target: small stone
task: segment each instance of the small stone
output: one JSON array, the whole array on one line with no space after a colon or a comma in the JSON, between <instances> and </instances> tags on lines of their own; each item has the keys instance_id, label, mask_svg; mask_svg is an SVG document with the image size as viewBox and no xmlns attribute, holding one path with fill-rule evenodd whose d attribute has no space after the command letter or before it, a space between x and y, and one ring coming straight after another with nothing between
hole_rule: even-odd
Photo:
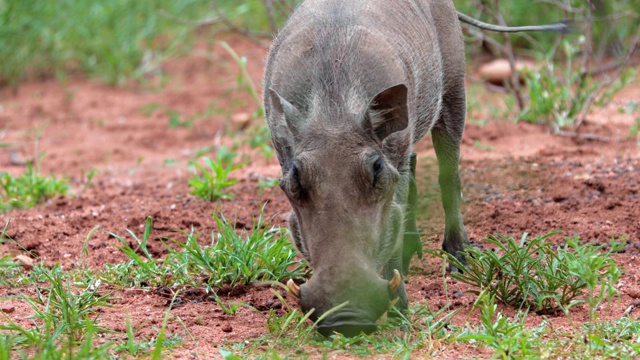
<instances>
[{"instance_id":1,"label":"small stone","mask_svg":"<svg viewBox=\"0 0 640 360\"><path fill-rule=\"evenodd\" d=\"M630 289L628 289L625 291L627 295L629 295L631 298L636 299L640 298L640 290L632 288Z\"/></svg>"},{"instance_id":2,"label":"small stone","mask_svg":"<svg viewBox=\"0 0 640 360\"><path fill-rule=\"evenodd\" d=\"M15 308L16 307L8 305L10 306L4 306L0 307L0 312L7 313L7 314L12 313L15 311Z\"/></svg>"},{"instance_id":3,"label":"small stone","mask_svg":"<svg viewBox=\"0 0 640 360\"><path fill-rule=\"evenodd\" d=\"M240 122L240 123L248 121L251 119L251 114L247 112L239 112L241 113L236 113L232 115L232 121L236 122Z\"/></svg>"},{"instance_id":4,"label":"small stone","mask_svg":"<svg viewBox=\"0 0 640 360\"><path fill-rule=\"evenodd\" d=\"M479 67L478 72L479 76L484 80L490 83L498 85L502 85L504 80L508 80L512 77L511 65L507 59L496 59ZM536 67L534 63L523 61L517 61L515 64L516 70L521 76L526 75L526 69L535 69Z\"/></svg>"},{"instance_id":5,"label":"small stone","mask_svg":"<svg viewBox=\"0 0 640 360\"><path fill-rule=\"evenodd\" d=\"M228 324L227 324L223 326L221 330L224 332L229 333L233 331L232 326Z\"/></svg>"},{"instance_id":6,"label":"small stone","mask_svg":"<svg viewBox=\"0 0 640 360\"><path fill-rule=\"evenodd\" d=\"M199 227L202 225L197 220L184 219L183 218L182 223L185 227Z\"/></svg>"},{"instance_id":7,"label":"small stone","mask_svg":"<svg viewBox=\"0 0 640 360\"><path fill-rule=\"evenodd\" d=\"M34 260L31 258L25 255L18 255L12 260L19 262L24 268L28 270L32 269L34 264Z\"/></svg>"},{"instance_id":8,"label":"small stone","mask_svg":"<svg viewBox=\"0 0 640 360\"><path fill-rule=\"evenodd\" d=\"M30 240L21 244L24 249L30 251L37 249L41 244L42 243L38 240Z\"/></svg>"},{"instance_id":9,"label":"small stone","mask_svg":"<svg viewBox=\"0 0 640 360\"><path fill-rule=\"evenodd\" d=\"M245 128L250 124L251 120L251 114L246 112L242 112L240 113L232 114L231 119L234 124L241 129Z\"/></svg>"},{"instance_id":10,"label":"small stone","mask_svg":"<svg viewBox=\"0 0 640 360\"><path fill-rule=\"evenodd\" d=\"M88 244L89 247L93 249L97 249L106 247L106 243L103 241L98 242L92 241L91 240Z\"/></svg>"},{"instance_id":11,"label":"small stone","mask_svg":"<svg viewBox=\"0 0 640 360\"><path fill-rule=\"evenodd\" d=\"M19 152L11 150L9 152L9 160L12 165L16 165L20 166L25 165L31 161L31 159L26 158L22 156Z\"/></svg>"}]
</instances>

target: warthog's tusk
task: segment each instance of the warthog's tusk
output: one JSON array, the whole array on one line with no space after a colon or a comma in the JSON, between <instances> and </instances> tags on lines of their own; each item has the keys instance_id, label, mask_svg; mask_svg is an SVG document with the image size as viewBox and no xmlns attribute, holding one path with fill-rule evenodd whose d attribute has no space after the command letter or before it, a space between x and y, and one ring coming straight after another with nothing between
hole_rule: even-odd
<instances>
[{"instance_id":1,"label":"warthog's tusk","mask_svg":"<svg viewBox=\"0 0 640 360\"><path fill-rule=\"evenodd\" d=\"M401 276L398 270L396 269L394 269L394 275L393 279L389 281L389 288L390 292L394 292L400 287L402 279L401 280Z\"/></svg>"},{"instance_id":2,"label":"warthog's tusk","mask_svg":"<svg viewBox=\"0 0 640 360\"><path fill-rule=\"evenodd\" d=\"M301 297L300 296L300 287L291 279L289 279L286 285L287 285L287 287L290 291L291 294L297 298Z\"/></svg>"}]
</instances>

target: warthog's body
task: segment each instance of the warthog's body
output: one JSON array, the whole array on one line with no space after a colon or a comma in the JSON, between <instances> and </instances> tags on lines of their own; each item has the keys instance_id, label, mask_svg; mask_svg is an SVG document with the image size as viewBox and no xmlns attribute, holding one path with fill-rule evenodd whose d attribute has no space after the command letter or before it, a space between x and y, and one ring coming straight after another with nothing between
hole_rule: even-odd
<instances>
[{"instance_id":1,"label":"warthog's body","mask_svg":"<svg viewBox=\"0 0 640 360\"><path fill-rule=\"evenodd\" d=\"M459 150L465 117L464 44L456 10L450 0L307 0L295 12L275 39L267 61L264 82L266 115L283 173L281 186L294 208L288 224L298 249L309 260L314 272L312 278L298 290L303 310L315 309L313 319L348 300L349 304L325 318L318 326L323 335L338 331L348 335L373 331L377 320L388 308L392 299L399 298L396 307L404 311L407 307L406 292L398 274L389 286L396 269L406 272L412 255L422 251L415 224L415 195L413 147L430 129L439 164L439 179L446 218L443 249L456 255L468 241L460 212L461 190L458 172Z\"/></svg>"},{"instance_id":2,"label":"warthog's body","mask_svg":"<svg viewBox=\"0 0 640 360\"><path fill-rule=\"evenodd\" d=\"M267 118L283 173L281 184L293 207L289 225L297 247L309 261L314 271L313 277L301 288L300 299L303 310L315 308L315 317L348 300L348 305L323 321L319 328L325 335L337 330L348 335L375 330L375 322L388 308L391 300L399 296L397 307L403 310L408 306L403 283L393 292L388 285L396 270L407 269L412 254L421 250L412 207L407 205L412 181L411 160L413 145L431 129L440 165L440 178L446 215L444 249L455 254L467 241L459 207L461 194L458 172L459 146L464 124L465 108L464 76L465 68L463 39L455 8L450 0L308 0L297 9L274 41L267 63L264 82Z\"/></svg>"}]
</instances>

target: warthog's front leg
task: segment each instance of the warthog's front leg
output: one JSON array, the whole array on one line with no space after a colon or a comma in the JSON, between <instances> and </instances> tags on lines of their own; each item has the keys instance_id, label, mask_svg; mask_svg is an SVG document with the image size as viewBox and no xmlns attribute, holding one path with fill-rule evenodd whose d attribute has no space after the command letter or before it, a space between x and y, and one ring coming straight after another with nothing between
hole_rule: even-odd
<instances>
[{"instance_id":1,"label":"warthog's front leg","mask_svg":"<svg viewBox=\"0 0 640 360\"><path fill-rule=\"evenodd\" d=\"M416 224L417 191L416 182L416 161L417 155L413 152L410 159L411 176L410 179L405 212L405 227L403 243L402 267L404 275L408 274L408 272L411 260L414 254L417 254L418 258L422 259L422 246Z\"/></svg>"},{"instance_id":2,"label":"warthog's front leg","mask_svg":"<svg viewBox=\"0 0 640 360\"><path fill-rule=\"evenodd\" d=\"M440 119L432 131L432 139L439 166L439 184L441 189L442 201L445 213L445 227L443 243L443 249L454 256L464 264L467 262L461 252L469 242L460 209L462 201L461 184L459 173L460 146L464 127L465 109L465 97L462 77L460 86L454 88L444 102ZM452 266L451 271L462 270Z\"/></svg>"}]
</instances>

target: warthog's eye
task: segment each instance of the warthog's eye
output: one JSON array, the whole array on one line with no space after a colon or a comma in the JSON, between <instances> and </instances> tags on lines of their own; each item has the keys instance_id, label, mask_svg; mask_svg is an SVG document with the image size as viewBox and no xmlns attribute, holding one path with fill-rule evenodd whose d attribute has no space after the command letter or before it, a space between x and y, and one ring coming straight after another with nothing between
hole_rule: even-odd
<instances>
[{"instance_id":1,"label":"warthog's eye","mask_svg":"<svg viewBox=\"0 0 640 360\"><path fill-rule=\"evenodd\" d=\"M291 182L292 188L295 188L295 190L301 190L300 177L299 168L295 165L294 165L291 171Z\"/></svg>"},{"instance_id":2,"label":"warthog's eye","mask_svg":"<svg viewBox=\"0 0 640 360\"><path fill-rule=\"evenodd\" d=\"M381 159L383 158L379 158L374 161L374 162L372 166L373 174L373 180L374 184L376 183L380 174L384 168L384 161Z\"/></svg>"},{"instance_id":3,"label":"warthog's eye","mask_svg":"<svg viewBox=\"0 0 640 360\"><path fill-rule=\"evenodd\" d=\"M301 178L299 165L294 163L289 170L288 174L285 178L281 185L282 190L293 200L297 200L299 201L304 199L306 193L301 183Z\"/></svg>"},{"instance_id":4,"label":"warthog's eye","mask_svg":"<svg viewBox=\"0 0 640 360\"><path fill-rule=\"evenodd\" d=\"M384 163L382 159L380 158L378 158L373 164L373 168L374 176L377 176L382 170L384 166Z\"/></svg>"},{"instance_id":5,"label":"warthog's eye","mask_svg":"<svg viewBox=\"0 0 640 360\"><path fill-rule=\"evenodd\" d=\"M395 180L394 176L395 172L393 166L389 163L387 163L385 157L379 153L371 154L367 162L367 166L363 168L365 170L364 179L369 182L368 188L371 193L371 201L378 201L383 198L388 199L390 194L393 193Z\"/></svg>"}]
</instances>

